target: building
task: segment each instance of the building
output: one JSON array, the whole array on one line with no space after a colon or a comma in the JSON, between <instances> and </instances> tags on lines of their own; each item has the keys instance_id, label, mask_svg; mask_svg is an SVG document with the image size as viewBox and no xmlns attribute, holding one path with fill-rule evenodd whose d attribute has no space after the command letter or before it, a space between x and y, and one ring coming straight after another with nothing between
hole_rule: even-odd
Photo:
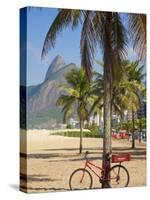
<instances>
[{"instance_id":1,"label":"building","mask_svg":"<svg viewBox=\"0 0 150 200\"><path fill-rule=\"evenodd\" d=\"M79 125L79 121L73 118L70 118L69 123L73 128L80 126Z\"/></svg>"},{"instance_id":2,"label":"building","mask_svg":"<svg viewBox=\"0 0 150 200\"><path fill-rule=\"evenodd\" d=\"M119 124L120 122L120 116L116 114L113 113L112 118L112 126L115 126Z\"/></svg>"},{"instance_id":3,"label":"building","mask_svg":"<svg viewBox=\"0 0 150 200\"><path fill-rule=\"evenodd\" d=\"M95 124L98 126L100 125L100 117L99 113L95 113L97 114L90 116L89 121L89 123L90 125Z\"/></svg>"},{"instance_id":4,"label":"building","mask_svg":"<svg viewBox=\"0 0 150 200\"><path fill-rule=\"evenodd\" d=\"M128 121L132 120L132 111L128 111L125 118L126 118L127 122ZM137 119L137 112L134 112L134 119Z\"/></svg>"},{"instance_id":5,"label":"building","mask_svg":"<svg viewBox=\"0 0 150 200\"><path fill-rule=\"evenodd\" d=\"M143 99L141 101L140 108L136 111L138 112L134 112L134 119L146 118L146 101L147 100ZM132 120L132 111L125 111L124 114L124 121L128 121Z\"/></svg>"},{"instance_id":6,"label":"building","mask_svg":"<svg viewBox=\"0 0 150 200\"><path fill-rule=\"evenodd\" d=\"M146 118L146 101L147 100L143 99L142 98L140 107L137 112L137 117L140 118Z\"/></svg>"}]
</instances>

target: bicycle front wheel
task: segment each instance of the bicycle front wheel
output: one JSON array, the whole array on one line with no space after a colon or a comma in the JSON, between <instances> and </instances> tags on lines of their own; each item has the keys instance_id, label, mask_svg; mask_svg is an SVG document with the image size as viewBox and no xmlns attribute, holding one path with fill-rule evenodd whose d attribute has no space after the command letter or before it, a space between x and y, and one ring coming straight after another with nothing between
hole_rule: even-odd
<instances>
[{"instance_id":1,"label":"bicycle front wheel","mask_svg":"<svg viewBox=\"0 0 150 200\"><path fill-rule=\"evenodd\" d=\"M109 176L110 182L109 180L110 187L115 188L127 187L129 183L129 175L128 171L124 166L120 165L116 165L112 167L109 172Z\"/></svg>"},{"instance_id":2,"label":"bicycle front wheel","mask_svg":"<svg viewBox=\"0 0 150 200\"><path fill-rule=\"evenodd\" d=\"M79 190L90 189L92 188L92 184L93 182L92 177L88 170L87 170L83 168L78 168L80 169L76 169L71 175L69 181L69 186L71 190Z\"/></svg>"}]
</instances>

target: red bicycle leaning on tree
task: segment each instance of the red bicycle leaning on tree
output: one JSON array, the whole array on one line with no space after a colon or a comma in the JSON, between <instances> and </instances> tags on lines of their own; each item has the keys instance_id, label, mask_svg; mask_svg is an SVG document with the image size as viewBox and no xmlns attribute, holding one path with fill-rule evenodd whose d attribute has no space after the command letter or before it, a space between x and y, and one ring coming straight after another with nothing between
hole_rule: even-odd
<instances>
[{"instance_id":1,"label":"red bicycle leaning on tree","mask_svg":"<svg viewBox=\"0 0 150 200\"><path fill-rule=\"evenodd\" d=\"M94 173L99 180L100 183L104 183L102 182L104 181L108 181L109 187L113 188L118 187L127 187L130 179L128 170L122 165L122 162L126 161L130 161L130 154L126 153L120 154L113 154L111 159L112 161L112 163L119 163L111 167L108 173L108 179L106 180L105 175L106 171L105 169L95 165L87 158L88 152L89 151L86 151L85 156L85 164L84 168L79 168L74 171L71 175L69 181L69 186L71 190L90 189L92 188L93 183L93 179L91 174L90 171ZM98 170L102 173L97 173L97 171Z\"/></svg>"}]
</instances>

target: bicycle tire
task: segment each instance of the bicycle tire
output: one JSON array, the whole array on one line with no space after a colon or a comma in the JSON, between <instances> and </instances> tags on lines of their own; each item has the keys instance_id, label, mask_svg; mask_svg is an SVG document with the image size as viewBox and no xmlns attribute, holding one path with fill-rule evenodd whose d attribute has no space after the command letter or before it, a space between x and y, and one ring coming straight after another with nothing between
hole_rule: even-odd
<instances>
[{"instance_id":1,"label":"bicycle tire","mask_svg":"<svg viewBox=\"0 0 150 200\"><path fill-rule=\"evenodd\" d=\"M83 168L79 168L74 171L73 172L70 176L69 180L69 184L70 190L78 190L91 189L93 184L93 179L89 171ZM77 176L78 171L79 173L81 171L87 174L88 180L89 178L89 182L88 185L90 185L86 188L78 189L73 187L73 179L76 174Z\"/></svg>"},{"instance_id":2,"label":"bicycle tire","mask_svg":"<svg viewBox=\"0 0 150 200\"><path fill-rule=\"evenodd\" d=\"M111 173L112 174L114 170L118 168L118 170L121 169L124 173L124 177L125 175L124 180L126 177L125 183L124 184L120 186L119 184L117 185L114 184L113 186L112 182L113 178L110 178L109 184L111 188L115 187L114 188L119 186L120 187L127 187L129 183L130 179L129 172L128 171L124 166L120 165L115 165L110 169L109 173L109 177L111 177ZM123 181L123 178L122 179Z\"/></svg>"}]
</instances>

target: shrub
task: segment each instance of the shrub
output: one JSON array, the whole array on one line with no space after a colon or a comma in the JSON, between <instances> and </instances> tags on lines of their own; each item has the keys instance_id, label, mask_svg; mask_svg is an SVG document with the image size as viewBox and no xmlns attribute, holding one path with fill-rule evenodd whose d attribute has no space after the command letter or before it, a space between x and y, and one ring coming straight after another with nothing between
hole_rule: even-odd
<instances>
[{"instance_id":1,"label":"shrub","mask_svg":"<svg viewBox=\"0 0 150 200\"><path fill-rule=\"evenodd\" d=\"M85 131L83 133L83 137L90 137L99 138L103 138L103 137L102 133L101 135L98 129L97 131L93 131L89 132ZM80 132L78 131L79 132L75 131L71 131L73 132L59 132L52 134L55 135L60 135L70 137L80 137Z\"/></svg>"},{"instance_id":2,"label":"shrub","mask_svg":"<svg viewBox=\"0 0 150 200\"><path fill-rule=\"evenodd\" d=\"M72 129L74 127L70 124L67 124L66 128L68 129Z\"/></svg>"}]
</instances>

